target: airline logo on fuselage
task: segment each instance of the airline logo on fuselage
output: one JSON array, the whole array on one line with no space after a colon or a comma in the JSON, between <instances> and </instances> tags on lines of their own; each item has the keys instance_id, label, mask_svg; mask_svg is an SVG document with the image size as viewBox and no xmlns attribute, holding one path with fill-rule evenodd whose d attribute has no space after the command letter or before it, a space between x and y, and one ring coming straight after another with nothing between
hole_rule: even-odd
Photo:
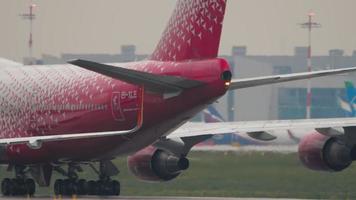
<instances>
[{"instance_id":1,"label":"airline logo on fuselage","mask_svg":"<svg viewBox=\"0 0 356 200\"><path fill-rule=\"evenodd\" d=\"M124 114L124 112L133 111L137 111L137 108L133 105L136 105L137 97L138 99L138 94L136 90L130 90L132 91L127 91L113 92L112 95L111 102L112 112L113 118L117 121L124 121L126 120Z\"/></svg>"},{"instance_id":2,"label":"airline logo on fuselage","mask_svg":"<svg viewBox=\"0 0 356 200\"><path fill-rule=\"evenodd\" d=\"M121 107L121 93L119 92L113 92L112 95L112 113L115 120L119 121L123 121L125 120Z\"/></svg>"}]
</instances>

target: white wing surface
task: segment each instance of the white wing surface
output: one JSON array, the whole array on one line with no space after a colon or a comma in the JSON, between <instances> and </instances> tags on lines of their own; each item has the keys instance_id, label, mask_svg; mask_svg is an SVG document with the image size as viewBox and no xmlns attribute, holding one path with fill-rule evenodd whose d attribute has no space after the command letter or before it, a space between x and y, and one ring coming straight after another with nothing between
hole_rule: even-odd
<instances>
[{"instance_id":1,"label":"white wing surface","mask_svg":"<svg viewBox=\"0 0 356 200\"><path fill-rule=\"evenodd\" d=\"M23 66L23 64L15 62L16 61L9 60L4 58L0 58L0 66L1 68L10 67L16 67Z\"/></svg>"},{"instance_id":2,"label":"white wing surface","mask_svg":"<svg viewBox=\"0 0 356 200\"><path fill-rule=\"evenodd\" d=\"M326 134L327 130L340 130L344 127L351 127L356 126L356 118L330 118L328 119L317 119L287 120L265 121L251 121L229 122L205 123L200 123L189 122L184 125L167 136L169 138L175 138L190 137L204 135L211 135L229 133L240 132L255 133L259 133L271 134L268 132L275 130L282 130L305 129L316 129L321 130L322 134ZM341 131L339 133L335 133L335 135L339 135ZM272 137L278 137L278 135Z\"/></svg>"}]
</instances>

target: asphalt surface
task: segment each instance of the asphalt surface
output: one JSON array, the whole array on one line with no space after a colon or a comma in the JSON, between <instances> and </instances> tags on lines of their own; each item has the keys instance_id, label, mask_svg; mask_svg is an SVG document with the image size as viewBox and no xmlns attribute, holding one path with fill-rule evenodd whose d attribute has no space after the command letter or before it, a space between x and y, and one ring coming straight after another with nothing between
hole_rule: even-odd
<instances>
[{"instance_id":1,"label":"asphalt surface","mask_svg":"<svg viewBox=\"0 0 356 200\"><path fill-rule=\"evenodd\" d=\"M45 200L66 200L64 199L73 200L88 200L99 199L120 200L274 200L271 198L232 198L212 197L123 197L125 196L117 197L100 197L94 196L92 197L62 197L64 198L59 197L55 198L56 197L34 197L30 198L22 197L0 197L0 199L4 199L5 200L7 199L12 200L29 199L34 200L38 199ZM296 199L277 199L280 200L298 200Z\"/></svg>"}]
</instances>

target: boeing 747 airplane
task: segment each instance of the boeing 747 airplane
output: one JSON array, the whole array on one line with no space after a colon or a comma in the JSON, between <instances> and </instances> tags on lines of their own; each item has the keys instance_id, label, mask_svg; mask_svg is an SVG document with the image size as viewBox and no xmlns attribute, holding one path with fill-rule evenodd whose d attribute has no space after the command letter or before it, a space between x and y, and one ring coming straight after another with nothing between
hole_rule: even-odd
<instances>
[{"instance_id":1,"label":"boeing 747 airplane","mask_svg":"<svg viewBox=\"0 0 356 200\"><path fill-rule=\"evenodd\" d=\"M194 145L216 134L224 132L247 132L252 137L261 140L268 140L278 137L269 134L269 130L303 128L316 128L316 132L305 137L301 142L301 157L308 168L330 171L339 171L348 167L356 157L356 118L245 122L227 122L204 124L185 123L191 118L221 97L228 91L263 85L351 72L355 71L356 67L340 69L238 79L233 79L228 62L221 58L217 58L226 4L226 0L178 0L176 7L158 44L149 59L140 62L104 64L85 60L74 60L65 65L4 67L0 67L0 162L14 172L14 177L5 179L0 183L3 196L34 195L36 190L36 184L49 187L53 171L60 173L64 177L54 182L54 193L58 195L120 195L120 183L110 178L120 172L111 160L120 156L128 156L128 165L131 172L141 180L162 182L172 180L189 167L188 153ZM88 181L77 175L83 165L90 165L97 174L98 179Z\"/></svg>"}]
</instances>

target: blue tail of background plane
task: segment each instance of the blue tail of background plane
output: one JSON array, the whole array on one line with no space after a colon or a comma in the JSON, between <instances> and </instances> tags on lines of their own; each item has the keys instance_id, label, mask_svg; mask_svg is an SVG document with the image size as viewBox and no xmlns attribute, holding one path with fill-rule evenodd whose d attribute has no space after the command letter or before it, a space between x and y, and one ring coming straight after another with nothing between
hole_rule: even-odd
<instances>
[{"instance_id":1,"label":"blue tail of background plane","mask_svg":"<svg viewBox=\"0 0 356 200\"><path fill-rule=\"evenodd\" d=\"M223 122L225 121L224 119L216 109L211 105L203 111L203 118L204 122L209 123ZM206 144L217 145L229 145L233 143L233 133L228 133L224 134L218 135L213 136L211 140L206 142Z\"/></svg>"},{"instance_id":2,"label":"blue tail of background plane","mask_svg":"<svg viewBox=\"0 0 356 200\"><path fill-rule=\"evenodd\" d=\"M347 94L348 102L350 103L354 103L354 102L356 95L355 89L353 83L350 81L345 81L345 86Z\"/></svg>"},{"instance_id":3,"label":"blue tail of background plane","mask_svg":"<svg viewBox=\"0 0 356 200\"><path fill-rule=\"evenodd\" d=\"M356 91L352 82L350 81L345 81L346 97L347 95L347 102L343 101L340 97L339 102L339 104L342 109L347 113L349 117L356 117L355 107L354 106L356 99Z\"/></svg>"},{"instance_id":4,"label":"blue tail of background plane","mask_svg":"<svg viewBox=\"0 0 356 200\"><path fill-rule=\"evenodd\" d=\"M239 146L250 145L260 145L261 143L257 141L255 141L247 137L244 137L237 133L225 133L227 134L216 135L211 139L206 142L204 142L205 144L216 145L235 145ZM208 108L203 111L203 118L204 122L209 123L222 122L226 121L224 119L216 109L211 105Z\"/></svg>"},{"instance_id":5,"label":"blue tail of background plane","mask_svg":"<svg viewBox=\"0 0 356 200\"><path fill-rule=\"evenodd\" d=\"M219 122L223 122L225 121L223 117L220 114L214 107L210 105L208 108L203 111L204 122L209 123Z\"/></svg>"},{"instance_id":6,"label":"blue tail of background plane","mask_svg":"<svg viewBox=\"0 0 356 200\"><path fill-rule=\"evenodd\" d=\"M352 82L350 81L345 81L346 96L347 102L345 101L341 98L339 98L339 104L341 108L342 109L346 112L348 117L356 117L356 113L354 105L356 100L356 91L354 86Z\"/></svg>"}]
</instances>

